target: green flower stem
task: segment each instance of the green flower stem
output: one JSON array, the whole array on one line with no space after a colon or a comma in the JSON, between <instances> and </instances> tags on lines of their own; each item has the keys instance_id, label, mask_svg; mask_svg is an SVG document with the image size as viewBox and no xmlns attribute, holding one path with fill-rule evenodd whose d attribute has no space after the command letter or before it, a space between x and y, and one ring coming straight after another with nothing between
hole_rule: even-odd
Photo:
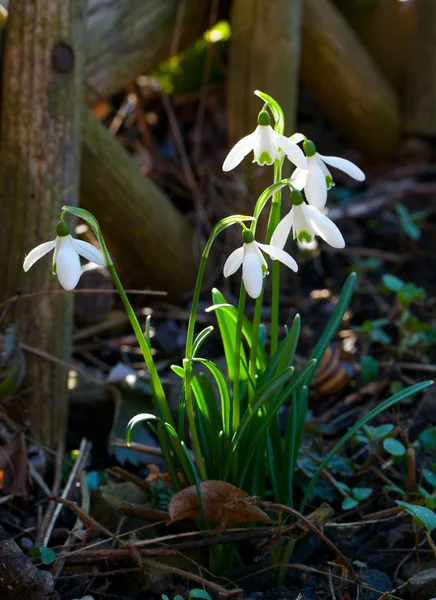
<instances>
[{"instance_id":1,"label":"green flower stem","mask_svg":"<svg viewBox=\"0 0 436 600\"><path fill-rule=\"evenodd\" d=\"M192 379L192 363L189 359L193 358L193 344L196 318L201 290L203 280L211 244L208 242L202 255L194 291L188 327L185 351L185 356L187 360L184 362L185 376L185 397L189 428L191 433L194 450L200 474L202 480L207 480L207 475L206 468L201 449L200 442L196 426L191 383Z\"/></svg>"},{"instance_id":2,"label":"green flower stem","mask_svg":"<svg viewBox=\"0 0 436 600\"><path fill-rule=\"evenodd\" d=\"M279 297L280 275L280 267L278 261L273 261L272 266L272 305L271 324L270 353L271 357L277 349L278 343ZM249 371L250 381L255 381L257 370L256 360L257 358L257 349L259 341L259 330L263 305L264 287L260 296L256 299L255 308L252 325L252 342L249 355ZM269 244L273 233L280 220L281 188L273 196L269 216L265 243ZM281 181L282 168L283 160L274 162L274 180L273 185ZM249 402L254 398L254 389L249 384ZM257 222L254 222L251 227L254 233Z\"/></svg>"},{"instance_id":3,"label":"green flower stem","mask_svg":"<svg viewBox=\"0 0 436 600\"><path fill-rule=\"evenodd\" d=\"M141 327L134 311L130 303L105 246L101 244L103 253L107 261L107 266L123 304L135 334L146 364L150 377L151 385L159 412L162 419L174 427L174 421L157 371L153 360L151 352Z\"/></svg>"},{"instance_id":4,"label":"green flower stem","mask_svg":"<svg viewBox=\"0 0 436 600\"><path fill-rule=\"evenodd\" d=\"M241 285L239 297L235 339L234 358L234 372L233 391L232 414L232 431L234 434L238 430L240 422L240 365L241 345L242 327L245 309L246 291L243 281L241 281Z\"/></svg>"},{"instance_id":5,"label":"green flower stem","mask_svg":"<svg viewBox=\"0 0 436 600\"><path fill-rule=\"evenodd\" d=\"M272 261L272 289L271 312L270 352L271 357L274 355L278 347L279 311L280 268L279 261ZM280 221L281 211L281 189L273 195L269 218L266 239L266 243L269 244L274 231ZM282 175L282 167L283 161L276 161L274 164L274 183L281 181Z\"/></svg>"},{"instance_id":6,"label":"green flower stem","mask_svg":"<svg viewBox=\"0 0 436 600\"><path fill-rule=\"evenodd\" d=\"M149 345L139 322L116 271L99 226L95 220L96 226L94 230L100 244L102 252L105 258L107 267L110 274L121 299L135 334L146 364L149 374L152 388L158 410L162 419L174 427L174 422L159 375L155 366ZM61 216L61 221L64 217L64 211Z\"/></svg>"},{"instance_id":7,"label":"green flower stem","mask_svg":"<svg viewBox=\"0 0 436 600\"><path fill-rule=\"evenodd\" d=\"M249 355L249 380L248 397L250 403L255 395L255 388L254 388L257 372L257 349L259 341L259 331L262 313L263 304L264 286L261 293L255 303L255 308L252 325L252 334L251 345ZM253 381L253 385L249 384Z\"/></svg>"},{"instance_id":8,"label":"green flower stem","mask_svg":"<svg viewBox=\"0 0 436 600\"><path fill-rule=\"evenodd\" d=\"M226 228L235 223L239 223L244 229L243 220L252 220L252 217L244 216L234 216L222 220L217 224L211 234L202 254L192 301L187 334L185 352L185 393L186 407L191 435L200 475L203 480L207 479L207 474L195 421L195 416L193 404L191 383L192 379L192 363L190 360L192 357L196 318L201 290L207 262L213 242L218 234Z\"/></svg>"}]
</instances>

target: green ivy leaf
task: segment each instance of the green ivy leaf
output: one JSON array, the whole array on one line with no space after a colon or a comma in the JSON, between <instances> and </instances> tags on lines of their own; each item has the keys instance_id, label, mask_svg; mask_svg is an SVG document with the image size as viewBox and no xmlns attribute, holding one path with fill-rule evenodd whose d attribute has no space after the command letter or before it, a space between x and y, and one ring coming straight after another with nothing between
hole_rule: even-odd
<instances>
[{"instance_id":1,"label":"green ivy leaf","mask_svg":"<svg viewBox=\"0 0 436 600\"><path fill-rule=\"evenodd\" d=\"M430 451L436 449L436 427L432 427L425 430L419 434L418 438L422 446L425 451Z\"/></svg>"},{"instance_id":2,"label":"green ivy leaf","mask_svg":"<svg viewBox=\"0 0 436 600\"><path fill-rule=\"evenodd\" d=\"M401 202L395 206L395 207L400 223L401 227L408 237L415 241L419 240L421 236L421 231L418 226L414 223L411 215L405 206Z\"/></svg>"},{"instance_id":3,"label":"green ivy leaf","mask_svg":"<svg viewBox=\"0 0 436 600\"><path fill-rule=\"evenodd\" d=\"M395 276L390 274L387 274L382 277L382 281L385 287L389 290L395 292L397 292L403 288L404 284L404 282L399 278Z\"/></svg>"},{"instance_id":4,"label":"green ivy leaf","mask_svg":"<svg viewBox=\"0 0 436 600\"><path fill-rule=\"evenodd\" d=\"M436 473L433 472L428 469L424 469L422 473L424 478L427 482L432 488L436 489Z\"/></svg>"},{"instance_id":5,"label":"green ivy leaf","mask_svg":"<svg viewBox=\"0 0 436 600\"><path fill-rule=\"evenodd\" d=\"M367 499L372 494L373 490L372 488L365 488L355 487L357 488L352 488L351 493L354 499L358 501L359 502L361 502Z\"/></svg>"},{"instance_id":6,"label":"green ivy leaf","mask_svg":"<svg viewBox=\"0 0 436 600\"><path fill-rule=\"evenodd\" d=\"M359 502L359 501L351 497L345 497L341 505L343 510L349 510L358 506Z\"/></svg>"},{"instance_id":7,"label":"green ivy leaf","mask_svg":"<svg viewBox=\"0 0 436 600\"><path fill-rule=\"evenodd\" d=\"M34 546L29 549L29 553L32 558L36 558L41 560L44 564L49 565L55 562L57 557L56 553L53 549L42 546Z\"/></svg>"},{"instance_id":8,"label":"green ivy leaf","mask_svg":"<svg viewBox=\"0 0 436 600\"><path fill-rule=\"evenodd\" d=\"M365 355L361 357L360 361L361 375L363 380L367 383L374 381L378 377L379 371L379 365L377 360L373 356Z\"/></svg>"},{"instance_id":9,"label":"green ivy leaf","mask_svg":"<svg viewBox=\"0 0 436 600\"><path fill-rule=\"evenodd\" d=\"M416 523L423 526L429 534L436 528L436 513L433 511L425 507L411 504L401 501L395 501L403 510L411 515Z\"/></svg>"},{"instance_id":10,"label":"green ivy leaf","mask_svg":"<svg viewBox=\"0 0 436 600\"><path fill-rule=\"evenodd\" d=\"M391 455L396 457L400 457L406 455L406 449L404 445L400 441L393 438L386 438L383 442L383 446L386 451Z\"/></svg>"},{"instance_id":11,"label":"green ivy leaf","mask_svg":"<svg viewBox=\"0 0 436 600\"><path fill-rule=\"evenodd\" d=\"M371 428L373 431L373 436L377 438L378 440L382 440L386 438L391 432L394 428L394 424L386 424L380 426Z\"/></svg>"},{"instance_id":12,"label":"green ivy leaf","mask_svg":"<svg viewBox=\"0 0 436 600\"><path fill-rule=\"evenodd\" d=\"M195 598L200 598L204 600L212 600L212 598L210 594L204 590L202 589L192 589L189 593L189 597L190 599Z\"/></svg>"}]
</instances>

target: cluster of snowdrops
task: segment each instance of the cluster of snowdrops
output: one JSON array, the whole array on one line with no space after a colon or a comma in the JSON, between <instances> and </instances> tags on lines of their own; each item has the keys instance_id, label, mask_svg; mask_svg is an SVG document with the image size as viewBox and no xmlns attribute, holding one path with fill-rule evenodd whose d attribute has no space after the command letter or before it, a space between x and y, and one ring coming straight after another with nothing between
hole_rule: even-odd
<instances>
[{"instance_id":1,"label":"cluster of snowdrops","mask_svg":"<svg viewBox=\"0 0 436 600\"><path fill-rule=\"evenodd\" d=\"M275 228L268 245L258 242L254 239L255 226L248 230L243 224L243 246L235 250L228 258L224 266L224 276L233 275L242 265L242 277L248 294L254 299L260 296L264 277L268 272L264 253L286 265L294 271L298 271L298 265L291 255L283 250L292 230L293 238L302 244L311 244L317 235L334 248L344 248L345 240L337 227L326 215L327 191L335 184L327 165L341 170L358 181L366 179L364 174L354 163L342 158L318 154L315 144L302 134L298 133L289 138L271 128L267 103L259 114L257 127L254 132L240 140L229 153L223 164L223 171L231 171L253 150L254 162L260 165L272 165L277 162L282 163L286 157L297 167L290 178L282 185L290 190L291 209ZM79 255L98 265L106 265L106 259L103 253L91 244L72 237L66 222L62 217L56 228L57 239L42 244L31 250L24 260L24 271L28 270L42 257L53 250L53 270L65 290L75 289L81 274L81 266ZM301 141L304 152L298 146Z\"/></svg>"},{"instance_id":2,"label":"cluster of snowdrops","mask_svg":"<svg viewBox=\"0 0 436 600\"><path fill-rule=\"evenodd\" d=\"M284 135L285 121L281 107L273 98L261 92L255 92L264 102L255 131L238 142L229 153L222 166L225 171L233 169L252 151L258 165L273 165L273 183L257 198L252 215L232 215L221 220L213 229L201 257L192 301L182 365L172 365L172 369L181 379L179 403L176 416L172 412L152 355L149 317L143 329L139 322L115 269L97 219L86 210L65 205L56 229L56 239L37 246L24 258L24 271L28 270L42 257L54 249L53 270L64 289L73 290L82 275L79 255L99 265L105 265L113 280L134 331L145 362L156 411L135 416L127 425L126 440L130 443L134 428L140 423L146 423L156 435L173 486L177 492L187 486L195 486L203 522L207 526L202 507L202 482L214 480L234 485L251 496L269 496L282 505L295 506L298 495L298 509L303 512L323 471L332 459L360 429L382 412L431 385L429 381L416 384L380 402L343 435L315 465L315 471L298 491L295 474L298 470L308 411L308 391L318 364L334 337L348 308L356 282L356 275L351 273L345 282L334 310L306 363L295 369L294 361L300 330L299 314L284 330L279 327L280 262L296 272L298 267L295 261L284 249L290 235L300 244L312 245L316 235L335 248L344 248L345 242L339 230L326 214L327 191L335 184L327 165L340 169L358 181L364 180L364 173L348 159L319 155L314 143L299 133L289 138ZM209 326L196 333L196 319L208 258L215 239L225 228L236 224L242 227L243 245L230 254L224 265L224 276L232 276L242 265L242 279L237 303L232 304L216 289L212 290L212 305L208 310L215 313L226 363L225 368L202 356L203 345L214 328ZM72 214L84 220L96 235L101 251L91 244L72 237L65 219L66 214ZM268 344L263 321L264 284L268 269L265 254L272 259L271 291ZM212 569L217 572L233 565L234 554L229 544L222 553L219 546L211 552ZM256 227L259 216L270 200L265 244L256 241ZM276 565L289 563L294 542L290 541L271 555ZM282 179L282 167L285 160L290 160L296 167L290 178ZM282 193L287 190L292 208L284 217L281 213ZM252 320L245 315L246 294L256 300ZM288 405L285 422L279 412L284 405Z\"/></svg>"}]
</instances>

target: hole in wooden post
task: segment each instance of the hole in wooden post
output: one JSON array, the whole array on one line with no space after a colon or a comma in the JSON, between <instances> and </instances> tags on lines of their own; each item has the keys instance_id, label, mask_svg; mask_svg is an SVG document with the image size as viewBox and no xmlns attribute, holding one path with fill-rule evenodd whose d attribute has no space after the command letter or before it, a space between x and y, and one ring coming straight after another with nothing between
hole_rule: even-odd
<instances>
[{"instance_id":1,"label":"hole in wooden post","mask_svg":"<svg viewBox=\"0 0 436 600\"><path fill-rule=\"evenodd\" d=\"M70 45L64 42L58 42L55 46L53 52L53 56L52 60L54 69L60 73L68 73L72 71L74 67L75 57L74 52Z\"/></svg>"}]
</instances>

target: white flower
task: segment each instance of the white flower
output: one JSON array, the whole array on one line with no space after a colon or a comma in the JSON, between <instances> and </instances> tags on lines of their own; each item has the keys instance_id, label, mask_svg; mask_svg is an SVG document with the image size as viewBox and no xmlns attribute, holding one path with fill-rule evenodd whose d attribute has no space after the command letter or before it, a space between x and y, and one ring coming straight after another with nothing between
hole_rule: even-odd
<instances>
[{"instance_id":1,"label":"white flower","mask_svg":"<svg viewBox=\"0 0 436 600\"><path fill-rule=\"evenodd\" d=\"M327 198L327 192L334 184L332 176L326 164L341 170L351 177L358 181L365 181L365 175L362 170L350 161L339 157L327 156L319 155L313 142L306 140L303 145L307 158L308 165L306 169L301 169L297 164L297 168L292 175L292 183L294 187L300 190L304 189L307 200L312 205L320 209L324 208ZM296 134L293 139L301 141L301 134Z\"/></svg>"},{"instance_id":2,"label":"white flower","mask_svg":"<svg viewBox=\"0 0 436 600\"><path fill-rule=\"evenodd\" d=\"M244 240L243 246L232 252L226 261L223 271L225 277L228 277L236 272L242 264L242 278L248 295L254 299L258 298L262 290L263 277L268 273L267 264L263 255L262 251L270 255L271 259L278 260L296 272L298 268L296 261L287 253L281 249L271 245L261 244L253 240L253 235L251 231L247 230L243 232Z\"/></svg>"},{"instance_id":3,"label":"white flower","mask_svg":"<svg viewBox=\"0 0 436 600\"><path fill-rule=\"evenodd\" d=\"M60 283L65 290L71 290L75 288L80 278L82 270L79 255L94 263L101 265L106 265L106 261L102 252L89 243L74 238L69 234L69 230L67 225L64 221L60 221L56 229L58 235L55 240L44 243L34 248L25 258L22 269L26 272L41 258L54 249L53 262L53 274L57 274Z\"/></svg>"},{"instance_id":4,"label":"white flower","mask_svg":"<svg viewBox=\"0 0 436 600\"><path fill-rule=\"evenodd\" d=\"M253 133L241 139L231 150L227 156L222 167L224 171L229 171L236 167L247 155L250 151L254 151L254 161L261 165L271 165L280 157L279 152L281 149L291 162L301 169L307 169L307 160L300 148L285 136L278 133L271 127L268 113L262 110L259 115L257 128Z\"/></svg>"},{"instance_id":5,"label":"white flower","mask_svg":"<svg viewBox=\"0 0 436 600\"><path fill-rule=\"evenodd\" d=\"M280 249L283 249L289 236L291 229L293 230L293 237L297 239L299 243L304 242L311 243L317 234L331 246L335 248L343 248L345 244L344 238L336 225L315 206L307 205L304 202L298 205L294 204L290 212L280 221L273 234L271 240L271 245L275 246Z\"/></svg>"}]
</instances>

